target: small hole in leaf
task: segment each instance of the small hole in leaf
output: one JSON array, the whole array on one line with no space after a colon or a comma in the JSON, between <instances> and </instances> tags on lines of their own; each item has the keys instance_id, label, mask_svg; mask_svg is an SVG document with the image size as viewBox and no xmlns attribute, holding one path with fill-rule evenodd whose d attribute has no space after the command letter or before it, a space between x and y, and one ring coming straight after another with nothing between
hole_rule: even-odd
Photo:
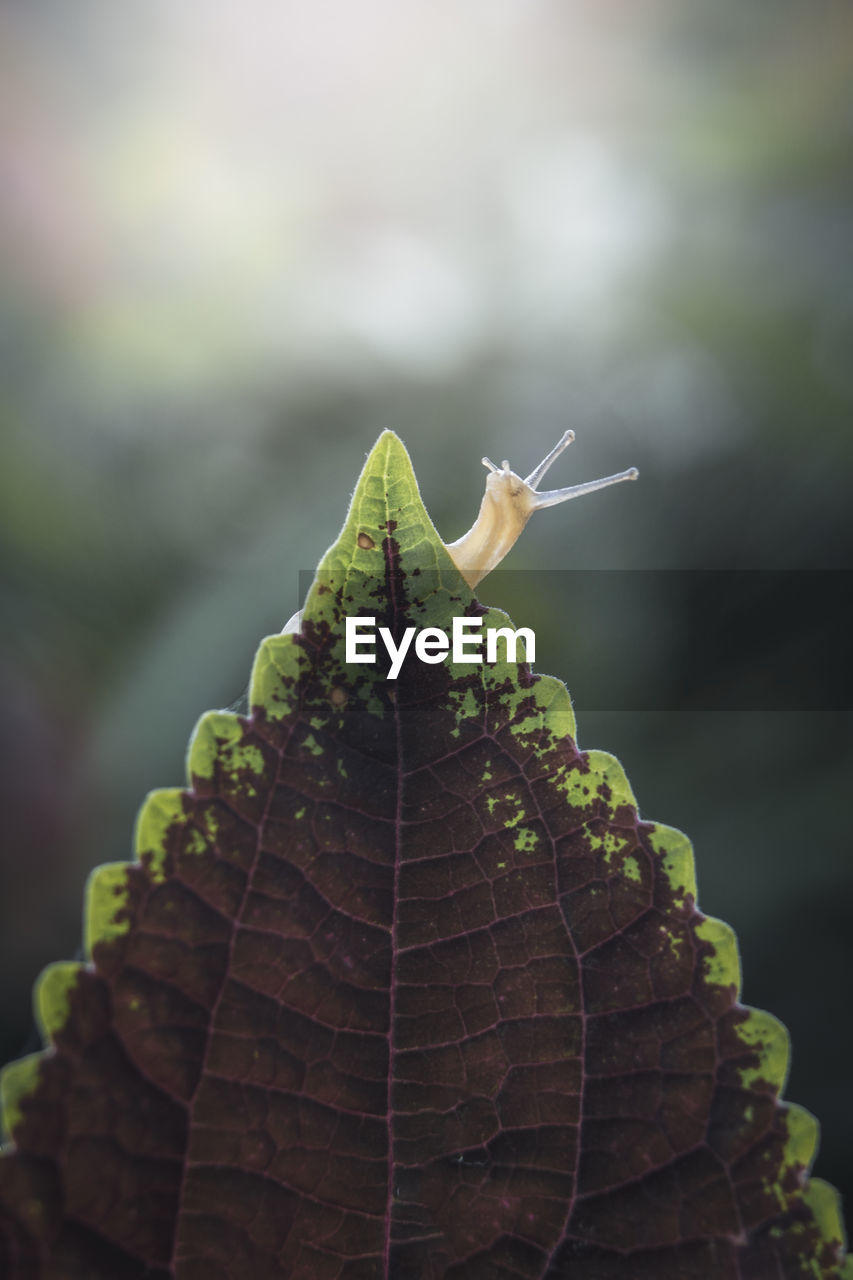
<instances>
[{"instance_id":1,"label":"small hole in leaf","mask_svg":"<svg viewBox=\"0 0 853 1280\"><path fill-rule=\"evenodd\" d=\"M329 693L329 700L334 706L339 707L345 705L348 699L345 690L339 686L334 686Z\"/></svg>"},{"instance_id":2,"label":"small hole in leaf","mask_svg":"<svg viewBox=\"0 0 853 1280\"><path fill-rule=\"evenodd\" d=\"M376 545L374 540L367 533L362 531L358 535L357 542L359 547L366 549L373 549Z\"/></svg>"}]
</instances>

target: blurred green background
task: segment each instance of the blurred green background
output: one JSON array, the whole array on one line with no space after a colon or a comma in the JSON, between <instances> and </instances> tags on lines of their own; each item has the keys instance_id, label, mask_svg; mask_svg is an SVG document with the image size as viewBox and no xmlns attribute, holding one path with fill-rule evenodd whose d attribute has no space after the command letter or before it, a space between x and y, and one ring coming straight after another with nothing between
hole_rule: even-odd
<instances>
[{"instance_id":1,"label":"blurred green background","mask_svg":"<svg viewBox=\"0 0 853 1280\"><path fill-rule=\"evenodd\" d=\"M506 0L304 3L274 0L3 2L0 6L0 557L3 614L0 1060L17 1055L30 1032L30 986L41 966L78 948L83 881L93 864L128 857L134 813L147 789L181 782L185 745L198 714L241 695L257 642L297 608L298 570L311 568L337 533L364 454L382 428L394 427L409 447L428 510L447 541L469 527L482 495L482 452L526 474L569 425L578 439L547 480L556 487L637 465L642 480L537 516L507 562L513 569L849 569L853 544L853 11L847 1ZM794 1061L787 1095L818 1115L824 1131L816 1170L853 1198L850 787L853 741L850 710L676 711L579 708L579 741L620 755L645 815L684 828L695 842L702 909L730 921L740 937L746 1002L772 1010L791 1029ZM677 606L581 617L570 598L541 600L533 573L506 599L480 593L538 631L540 668L567 680L598 652L657 688L703 655L684 645L697 627ZM821 664L821 618L815 619L814 663Z\"/></svg>"}]
</instances>

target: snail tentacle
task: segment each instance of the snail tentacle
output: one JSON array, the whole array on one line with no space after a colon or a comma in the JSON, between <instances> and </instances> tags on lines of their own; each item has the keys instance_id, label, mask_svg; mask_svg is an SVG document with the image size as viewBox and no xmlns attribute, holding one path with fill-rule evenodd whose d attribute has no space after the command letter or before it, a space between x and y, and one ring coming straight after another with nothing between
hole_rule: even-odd
<instances>
[{"instance_id":1,"label":"snail tentacle","mask_svg":"<svg viewBox=\"0 0 853 1280\"><path fill-rule=\"evenodd\" d=\"M552 463L574 439L574 431L567 430L554 447L524 481L513 472L508 461L503 459L500 469L486 456L481 461L488 471L485 492L477 518L471 529L457 541L446 545L446 549L465 580L472 588L503 559L514 544L534 510L554 505L624 480L635 480L639 473L633 468L605 478L561 489L538 492L537 487Z\"/></svg>"}]
</instances>

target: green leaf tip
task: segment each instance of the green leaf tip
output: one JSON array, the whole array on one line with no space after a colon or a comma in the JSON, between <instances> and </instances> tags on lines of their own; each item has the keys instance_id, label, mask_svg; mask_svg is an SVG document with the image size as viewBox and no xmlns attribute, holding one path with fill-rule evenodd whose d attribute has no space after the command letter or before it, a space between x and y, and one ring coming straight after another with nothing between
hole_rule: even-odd
<instances>
[{"instance_id":1,"label":"green leaf tip","mask_svg":"<svg viewBox=\"0 0 853 1280\"><path fill-rule=\"evenodd\" d=\"M70 1012L70 993L77 984L83 965L76 961L59 961L46 966L38 976L33 987L33 1010L36 1023L44 1045L49 1052L57 1035L67 1024ZM14 1142L14 1131L22 1117L22 1103L37 1090L40 1080L41 1066L46 1056L44 1049L12 1062L0 1069L0 1126L5 1142Z\"/></svg>"},{"instance_id":2,"label":"green leaf tip","mask_svg":"<svg viewBox=\"0 0 853 1280\"><path fill-rule=\"evenodd\" d=\"M598 750L589 750L587 756L590 766L599 781L599 786L606 789L608 802L614 810L623 805L635 809L637 808L636 800L622 765L612 754Z\"/></svg>"},{"instance_id":3,"label":"green leaf tip","mask_svg":"<svg viewBox=\"0 0 853 1280\"><path fill-rule=\"evenodd\" d=\"M819 1143L819 1125L817 1119L806 1109L794 1103L784 1103L787 1138L785 1149L785 1168L807 1173L811 1168Z\"/></svg>"},{"instance_id":4,"label":"green leaf tip","mask_svg":"<svg viewBox=\"0 0 853 1280\"><path fill-rule=\"evenodd\" d=\"M262 708L273 719L280 720L291 714L295 708L297 696L297 685L302 671L307 665L304 653L295 645L293 634L282 634L268 637L261 642L254 660L249 689L249 706Z\"/></svg>"},{"instance_id":5,"label":"green leaf tip","mask_svg":"<svg viewBox=\"0 0 853 1280\"><path fill-rule=\"evenodd\" d=\"M125 913L129 898L128 872L131 864L127 862L101 864L90 873L84 893L85 900L84 915L84 945L87 958L91 960L96 943L110 941L127 933L131 923Z\"/></svg>"},{"instance_id":6,"label":"green leaf tip","mask_svg":"<svg viewBox=\"0 0 853 1280\"><path fill-rule=\"evenodd\" d=\"M662 867L670 885L676 905L683 906L689 897L695 904L697 896L697 889L694 854L691 841L684 833L675 828L657 823L650 825L649 837L652 848L662 858Z\"/></svg>"},{"instance_id":7,"label":"green leaf tip","mask_svg":"<svg viewBox=\"0 0 853 1280\"><path fill-rule=\"evenodd\" d=\"M740 1080L743 1088L751 1088L758 1082L765 1082L775 1094L782 1094L787 1082L790 1060L790 1038L786 1027L771 1014L763 1010L749 1008L747 1016L737 1029L739 1039L750 1051L750 1063L740 1069Z\"/></svg>"},{"instance_id":8,"label":"green leaf tip","mask_svg":"<svg viewBox=\"0 0 853 1280\"><path fill-rule=\"evenodd\" d=\"M742 982L740 960L736 936L730 926L719 920L711 917L704 917L695 927L695 932L698 938L707 945L704 961L704 970L707 981L711 984L733 988L736 1000L740 994Z\"/></svg>"},{"instance_id":9,"label":"green leaf tip","mask_svg":"<svg viewBox=\"0 0 853 1280\"><path fill-rule=\"evenodd\" d=\"M213 778L215 769L229 754L239 751L243 733L239 718L232 713L212 711L203 714L198 722L191 738L188 750L187 769L190 785L196 779L209 780Z\"/></svg>"},{"instance_id":10,"label":"green leaf tip","mask_svg":"<svg viewBox=\"0 0 853 1280\"><path fill-rule=\"evenodd\" d=\"M149 873L154 882L161 882L165 877L164 866L167 854L166 842L169 831L184 821L185 813L184 800L186 792L180 788L156 789L149 793L138 813L134 832L133 845L136 859L147 862Z\"/></svg>"},{"instance_id":11,"label":"green leaf tip","mask_svg":"<svg viewBox=\"0 0 853 1280\"><path fill-rule=\"evenodd\" d=\"M355 487L341 532L321 560L306 606L306 612L324 615L322 596L330 584L384 573L386 555L392 550L405 555L407 574L436 573L434 590L449 593L467 603L473 596L446 549L424 505L408 452L399 437L391 430L384 430L370 451Z\"/></svg>"},{"instance_id":12,"label":"green leaf tip","mask_svg":"<svg viewBox=\"0 0 853 1280\"><path fill-rule=\"evenodd\" d=\"M847 1250L847 1242L843 1219L841 1198L837 1190L821 1178L810 1178L803 1192L803 1198L814 1216L822 1239L835 1244L840 1255ZM839 1275L839 1280L853 1280L853 1256L848 1256L842 1265Z\"/></svg>"},{"instance_id":13,"label":"green leaf tip","mask_svg":"<svg viewBox=\"0 0 853 1280\"><path fill-rule=\"evenodd\" d=\"M22 1119L22 1102L35 1092L38 1086L43 1053L39 1052L10 1062L0 1070L0 1114L2 1114L2 1129L5 1142L14 1141L15 1130Z\"/></svg>"},{"instance_id":14,"label":"green leaf tip","mask_svg":"<svg viewBox=\"0 0 853 1280\"><path fill-rule=\"evenodd\" d=\"M34 1013L44 1044L52 1044L56 1035L66 1024L70 1010L70 992L77 984L82 966L80 962L64 961L51 964L44 969L36 980L33 992Z\"/></svg>"}]
</instances>

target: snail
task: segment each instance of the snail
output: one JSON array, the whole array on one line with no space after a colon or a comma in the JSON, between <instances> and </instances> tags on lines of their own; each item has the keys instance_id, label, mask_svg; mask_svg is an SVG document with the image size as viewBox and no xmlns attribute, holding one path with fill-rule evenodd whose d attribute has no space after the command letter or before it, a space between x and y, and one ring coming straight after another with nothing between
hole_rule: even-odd
<instances>
[{"instance_id":1,"label":"snail","mask_svg":"<svg viewBox=\"0 0 853 1280\"><path fill-rule=\"evenodd\" d=\"M481 461L488 470L485 492L476 521L468 532L445 548L472 590L486 574L496 567L512 547L535 510L551 506L625 480L635 480L640 473L633 467L611 476L561 489L538 492L536 488L553 462L575 438L573 431L568 430L535 469L524 480L512 471L508 461L504 460L500 469L485 456Z\"/></svg>"}]
</instances>

